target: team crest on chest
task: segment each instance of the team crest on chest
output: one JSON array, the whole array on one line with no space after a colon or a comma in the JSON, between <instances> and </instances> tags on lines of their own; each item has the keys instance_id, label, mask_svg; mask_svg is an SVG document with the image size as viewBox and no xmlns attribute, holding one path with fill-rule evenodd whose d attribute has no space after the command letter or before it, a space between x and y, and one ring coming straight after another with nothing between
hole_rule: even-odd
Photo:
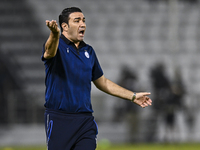
<instances>
[{"instance_id":1,"label":"team crest on chest","mask_svg":"<svg viewBox=\"0 0 200 150\"><path fill-rule=\"evenodd\" d=\"M89 58L90 57L88 52L86 51L88 50L85 50L85 54L86 58Z\"/></svg>"}]
</instances>

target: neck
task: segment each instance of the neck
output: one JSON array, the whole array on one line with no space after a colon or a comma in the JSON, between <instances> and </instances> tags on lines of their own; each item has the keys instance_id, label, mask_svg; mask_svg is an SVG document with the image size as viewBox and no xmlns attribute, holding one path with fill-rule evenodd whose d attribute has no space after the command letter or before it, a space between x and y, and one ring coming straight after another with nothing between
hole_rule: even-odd
<instances>
[{"instance_id":1,"label":"neck","mask_svg":"<svg viewBox=\"0 0 200 150\"><path fill-rule=\"evenodd\" d=\"M71 38L69 37L71 36L67 36L69 35L64 32L61 33L69 40L74 43L77 48L79 47L80 41L74 40Z\"/></svg>"},{"instance_id":2,"label":"neck","mask_svg":"<svg viewBox=\"0 0 200 150\"><path fill-rule=\"evenodd\" d=\"M78 48L80 43L80 42L75 43L74 41L75 46Z\"/></svg>"}]
</instances>

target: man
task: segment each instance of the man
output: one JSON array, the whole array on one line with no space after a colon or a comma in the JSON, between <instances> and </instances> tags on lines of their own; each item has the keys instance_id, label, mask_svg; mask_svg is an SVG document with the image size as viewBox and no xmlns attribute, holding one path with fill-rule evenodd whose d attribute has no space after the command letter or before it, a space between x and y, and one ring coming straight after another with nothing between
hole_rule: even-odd
<instances>
[{"instance_id":1,"label":"man","mask_svg":"<svg viewBox=\"0 0 200 150\"><path fill-rule=\"evenodd\" d=\"M46 86L45 104L46 110L45 115L46 123L47 145L49 150L94 150L96 147L97 126L92 115L93 110L92 109L90 96L91 88L91 80L99 90L115 96L129 100L143 107L151 105L151 99L146 96L151 93L135 93L119 86L106 78L103 73L95 53L92 47L83 41L86 28L85 18L81 10L75 7L71 7L63 10L59 17L59 22L62 34L60 36L60 30L55 20L49 21L48 19L45 23L50 30L50 34L43 48L43 54L42 59L44 62L46 70L46 78L45 82Z\"/></svg>"}]
</instances>

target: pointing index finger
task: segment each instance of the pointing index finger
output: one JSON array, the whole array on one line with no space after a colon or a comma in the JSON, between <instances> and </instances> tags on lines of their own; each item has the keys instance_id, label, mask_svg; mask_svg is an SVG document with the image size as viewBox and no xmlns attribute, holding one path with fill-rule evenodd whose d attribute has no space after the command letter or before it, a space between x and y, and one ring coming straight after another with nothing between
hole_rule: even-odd
<instances>
[{"instance_id":1,"label":"pointing index finger","mask_svg":"<svg viewBox=\"0 0 200 150\"><path fill-rule=\"evenodd\" d=\"M145 92L142 94L146 96L152 94L149 92Z\"/></svg>"}]
</instances>

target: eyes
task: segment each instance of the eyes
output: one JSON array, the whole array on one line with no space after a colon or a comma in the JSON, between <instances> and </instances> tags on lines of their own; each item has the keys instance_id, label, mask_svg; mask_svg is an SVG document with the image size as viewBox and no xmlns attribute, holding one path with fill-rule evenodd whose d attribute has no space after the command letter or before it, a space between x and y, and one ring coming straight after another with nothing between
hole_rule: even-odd
<instances>
[{"instance_id":1,"label":"eyes","mask_svg":"<svg viewBox=\"0 0 200 150\"><path fill-rule=\"evenodd\" d=\"M85 18L81 19L82 18L75 18L74 21L76 23L78 23L82 20L83 23L85 23Z\"/></svg>"},{"instance_id":2,"label":"eyes","mask_svg":"<svg viewBox=\"0 0 200 150\"><path fill-rule=\"evenodd\" d=\"M76 20L73 22L79 23L80 21L81 20ZM85 20L82 21L85 23Z\"/></svg>"}]
</instances>

